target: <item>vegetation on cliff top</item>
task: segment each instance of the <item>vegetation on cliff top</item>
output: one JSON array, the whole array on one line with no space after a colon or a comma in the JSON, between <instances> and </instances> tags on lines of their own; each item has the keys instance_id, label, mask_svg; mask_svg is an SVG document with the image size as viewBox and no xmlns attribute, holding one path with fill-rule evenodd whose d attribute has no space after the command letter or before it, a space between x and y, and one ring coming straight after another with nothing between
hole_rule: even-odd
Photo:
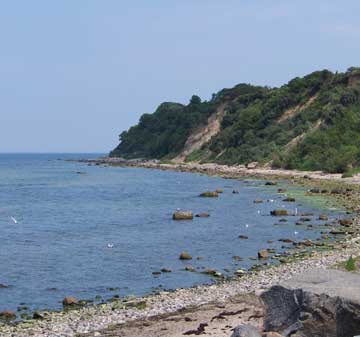
<instances>
[{"instance_id":1,"label":"vegetation on cliff top","mask_svg":"<svg viewBox=\"0 0 360 337\"><path fill-rule=\"evenodd\" d=\"M241 84L229 89L224 89L213 95L212 100L202 102L198 96L193 96L187 106L176 103L162 103L154 114L146 114L141 117L139 124L122 133L120 137L120 143L110 154L126 158L141 158L172 159L181 152L187 139L201 127L207 124L208 117L216 112L220 105L226 104L226 113L222 119L220 132L199 149L190 154L187 159L205 162L214 162L226 164L244 164L254 161L282 168L307 170L324 170L330 172L345 172L360 165L360 68L351 68L345 73L333 73L327 70L315 72L302 78L296 78L278 88L263 87Z\"/></svg>"}]
</instances>

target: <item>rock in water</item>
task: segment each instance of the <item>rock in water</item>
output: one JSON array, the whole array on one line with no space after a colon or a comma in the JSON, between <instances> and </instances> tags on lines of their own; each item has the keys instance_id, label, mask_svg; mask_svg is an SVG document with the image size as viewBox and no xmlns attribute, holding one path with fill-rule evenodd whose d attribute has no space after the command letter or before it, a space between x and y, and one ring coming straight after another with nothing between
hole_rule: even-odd
<instances>
[{"instance_id":1,"label":"rock in water","mask_svg":"<svg viewBox=\"0 0 360 337\"><path fill-rule=\"evenodd\" d=\"M201 213L195 215L197 216L195 217L204 218L210 217L210 214L206 212Z\"/></svg>"},{"instance_id":2,"label":"rock in water","mask_svg":"<svg viewBox=\"0 0 360 337\"><path fill-rule=\"evenodd\" d=\"M204 192L200 194L200 197L218 197L218 193L217 192L207 191L208 192Z\"/></svg>"},{"instance_id":3,"label":"rock in water","mask_svg":"<svg viewBox=\"0 0 360 337\"><path fill-rule=\"evenodd\" d=\"M273 216L285 216L289 215L287 210L283 209L277 209L279 210L274 210L269 213Z\"/></svg>"},{"instance_id":4,"label":"rock in water","mask_svg":"<svg viewBox=\"0 0 360 337\"><path fill-rule=\"evenodd\" d=\"M241 325L235 328L233 334L230 336L233 337L261 337L260 333L253 327L249 325Z\"/></svg>"},{"instance_id":5,"label":"rock in water","mask_svg":"<svg viewBox=\"0 0 360 337\"><path fill-rule=\"evenodd\" d=\"M285 202L295 202L296 201L294 197L288 197L282 200Z\"/></svg>"},{"instance_id":6,"label":"rock in water","mask_svg":"<svg viewBox=\"0 0 360 337\"><path fill-rule=\"evenodd\" d=\"M190 211L178 211L173 214L173 220L192 220L193 218L193 213Z\"/></svg>"},{"instance_id":7,"label":"rock in water","mask_svg":"<svg viewBox=\"0 0 360 337\"><path fill-rule=\"evenodd\" d=\"M265 184L265 186L276 186L277 184L277 182L275 181L267 181Z\"/></svg>"},{"instance_id":8,"label":"rock in water","mask_svg":"<svg viewBox=\"0 0 360 337\"><path fill-rule=\"evenodd\" d=\"M1 312L0 313L0 319L5 320L15 320L16 318L16 313L10 310L5 310Z\"/></svg>"},{"instance_id":9,"label":"rock in water","mask_svg":"<svg viewBox=\"0 0 360 337\"><path fill-rule=\"evenodd\" d=\"M182 252L179 257L180 260L191 260L192 258L192 256L187 252Z\"/></svg>"},{"instance_id":10,"label":"rock in water","mask_svg":"<svg viewBox=\"0 0 360 337\"><path fill-rule=\"evenodd\" d=\"M260 250L258 253L258 258L261 259L265 259L269 257L269 252L266 250Z\"/></svg>"},{"instance_id":11,"label":"rock in water","mask_svg":"<svg viewBox=\"0 0 360 337\"><path fill-rule=\"evenodd\" d=\"M74 297L65 297L63 300L63 304L64 306L69 305L74 305L78 303L78 300Z\"/></svg>"}]
</instances>

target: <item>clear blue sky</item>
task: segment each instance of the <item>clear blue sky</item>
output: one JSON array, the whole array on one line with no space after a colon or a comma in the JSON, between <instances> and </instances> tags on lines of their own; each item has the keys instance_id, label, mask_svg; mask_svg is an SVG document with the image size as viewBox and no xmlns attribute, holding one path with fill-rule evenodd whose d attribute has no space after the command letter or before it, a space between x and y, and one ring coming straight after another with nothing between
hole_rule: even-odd
<instances>
[{"instance_id":1,"label":"clear blue sky","mask_svg":"<svg viewBox=\"0 0 360 337\"><path fill-rule=\"evenodd\" d=\"M161 101L187 102L192 93L206 99L220 89L242 82L275 86L285 83L295 76L301 76L317 69L346 70L349 66L360 66L360 0L318 0L155 0L61 0L57 1L41 0L1 1L0 13L0 152L107 152L115 146L120 132L138 121L141 114L152 112Z\"/></svg>"}]
</instances>

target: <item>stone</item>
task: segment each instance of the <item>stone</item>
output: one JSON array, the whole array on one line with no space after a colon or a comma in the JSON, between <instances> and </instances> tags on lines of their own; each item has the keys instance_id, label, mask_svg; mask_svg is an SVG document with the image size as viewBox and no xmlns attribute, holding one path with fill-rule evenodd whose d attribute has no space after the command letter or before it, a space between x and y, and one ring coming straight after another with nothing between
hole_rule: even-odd
<instances>
[{"instance_id":1,"label":"stone","mask_svg":"<svg viewBox=\"0 0 360 337\"><path fill-rule=\"evenodd\" d=\"M247 164L246 163L246 168L249 169L253 169L257 168L258 164L258 162L251 162Z\"/></svg>"},{"instance_id":2,"label":"stone","mask_svg":"<svg viewBox=\"0 0 360 337\"><path fill-rule=\"evenodd\" d=\"M261 337L261 336L257 329L249 325L240 325L235 328L233 334L232 333L231 337Z\"/></svg>"},{"instance_id":3,"label":"stone","mask_svg":"<svg viewBox=\"0 0 360 337\"><path fill-rule=\"evenodd\" d=\"M286 193L286 189L280 188L278 189L278 193Z\"/></svg>"},{"instance_id":4,"label":"stone","mask_svg":"<svg viewBox=\"0 0 360 337\"><path fill-rule=\"evenodd\" d=\"M345 219L340 219L339 222L340 225L344 227L350 227L352 225L352 221L351 219L343 218Z\"/></svg>"},{"instance_id":5,"label":"stone","mask_svg":"<svg viewBox=\"0 0 360 337\"><path fill-rule=\"evenodd\" d=\"M261 259L265 259L269 257L269 253L268 250L260 250L258 253L258 258Z\"/></svg>"},{"instance_id":6,"label":"stone","mask_svg":"<svg viewBox=\"0 0 360 337\"><path fill-rule=\"evenodd\" d=\"M216 189L215 192L219 194L223 193L224 191L221 189Z\"/></svg>"},{"instance_id":7,"label":"stone","mask_svg":"<svg viewBox=\"0 0 360 337\"><path fill-rule=\"evenodd\" d=\"M282 200L285 202L295 202L296 201L294 197L288 197Z\"/></svg>"},{"instance_id":8,"label":"stone","mask_svg":"<svg viewBox=\"0 0 360 337\"><path fill-rule=\"evenodd\" d=\"M66 297L62 300L64 301L62 302L64 306L74 305L78 303L78 300L74 297Z\"/></svg>"},{"instance_id":9,"label":"stone","mask_svg":"<svg viewBox=\"0 0 360 337\"><path fill-rule=\"evenodd\" d=\"M255 203L263 203L263 200L258 198L253 201Z\"/></svg>"},{"instance_id":10,"label":"stone","mask_svg":"<svg viewBox=\"0 0 360 337\"><path fill-rule=\"evenodd\" d=\"M179 257L180 260L191 260L192 258L192 257L189 253L184 251L184 252L181 253Z\"/></svg>"},{"instance_id":11,"label":"stone","mask_svg":"<svg viewBox=\"0 0 360 337\"><path fill-rule=\"evenodd\" d=\"M163 273L168 273L172 272L172 270L167 268L162 268L161 271Z\"/></svg>"},{"instance_id":12,"label":"stone","mask_svg":"<svg viewBox=\"0 0 360 337\"><path fill-rule=\"evenodd\" d=\"M16 318L16 313L14 311L10 310L5 310L0 312L0 319L5 320L15 320Z\"/></svg>"},{"instance_id":13,"label":"stone","mask_svg":"<svg viewBox=\"0 0 360 337\"><path fill-rule=\"evenodd\" d=\"M233 190L232 193L235 194L239 194L239 191L237 190Z\"/></svg>"},{"instance_id":14,"label":"stone","mask_svg":"<svg viewBox=\"0 0 360 337\"><path fill-rule=\"evenodd\" d=\"M265 184L265 186L276 186L277 184L277 182L273 181L267 181Z\"/></svg>"},{"instance_id":15,"label":"stone","mask_svg":"<svg viewBox=\"0 0 360 337\"><path fill-rule=\"evenodd\" d=\"M0 282L0 289L7 288L9 288L9 286L4 284L1 284Z\"/></svg>"},{"instance_id":16,"label":"stone","mask_svg":"<svg viewBox=\"0 0 360 337\"><path fill-rule=\"evenodd\" d=\"M242 269L238 269L235 271L235 275L238 276L242 276L246 274L246 270Z\"/></svg>"},{"instance_id":17,"label":"stone","mask_svg":"<svg viewBox=\"0 0 360 337\"><path fill-rule=\"evenodd\" d=\"M192 266L187 266L183 269L185 269L185 271L194 272L197 270Z\"/></svg>"},{"instance_id":18,"label":"stone","mask_svg":"<svg viewBox=\"0 0 360 337\"><path fill-rule=\"evenodd\" d=\"M221 273L213 269L207 269L201 273L215 277L221 277L222 275Z\"/></svg>"},{"instance_id":19,"label":"stone","mask_svg":"<svg viewBox=\"0 0 360 337\"><path fill-rule=\"evenodd\" d=\"M328 220L328 216L325 214L320 214L319 216L319 220L326 221Z\"/></svg>"},{"instance_id":20,"label":"stone","mask_svg":"<svg viewBox=\"0 0 360 337\"><path fill-rule=\"evenodd\" d=\"M178 211L173 214L173 220L192 220L193 218L193 213L190 211Z\"/></svg>"},{"instance_id":21,"label":"stone","mask_svg":"<svg viewBox=\"0 0 360 337\"><path fill-rule=\"evenodd\" d=\"M302 215L300 216L305 217L314 216L314 213L309 212L305 212L300 214Z\"/></svg>"},{"instance_id":22,"label":"stone","mask_svg":"<svg viewBox=\"0 0 360 337\"><path fill-rule=\"evenodd\" d=\"M248 236L244 235L239 235L239 238L243 240L249 239L248 238Z\"/></svg>"},{"instance_id":23,"label":"stone","mask_svg":"<svg viewBox=\"0 0 360 337\"><path fill-rule=\"evenodd\" d=\"M206 191L208 192L204 192L199 195L201 197L218 197L218 193L213 191Z\"/></svg>"},{"instance_id":24,"label":"stone","mask_svg":"<svg viewBox=\"0 0 360 337\"><path fill-rule=\"evenodd\" d=\"M43 315L40 313L36 311L33 313L33 319L44 319L44 315Z\"/></svg>"},{"instance_id":25,"label":"stone","mask_svg":"<svg viewBox=\"0 0 360 337\"><path fill-rule=\"evenodd\" d=\"M288 211L284 209L276 209L278 210L274 210L269 213L273 216L285 216L289 215Z\"/></svg>"},{"instance_id":26,"label":"stone","mask_svg":"<svg viewBox=\"0 0 360 337\"><path fill-rule=\"evenodd\" d=\"M205 218L210 217L210 214L206 212L201 213L197 214L194 216L200 218Z\"/></svg>"}]
</instances>

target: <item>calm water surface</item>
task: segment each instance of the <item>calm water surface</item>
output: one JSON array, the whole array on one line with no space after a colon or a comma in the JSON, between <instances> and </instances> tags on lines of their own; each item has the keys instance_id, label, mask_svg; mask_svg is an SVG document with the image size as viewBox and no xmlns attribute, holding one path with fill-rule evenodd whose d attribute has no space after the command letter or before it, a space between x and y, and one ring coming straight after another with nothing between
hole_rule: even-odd
<instances>
[{"instance_id":1,"label":"calm water surface","mask_svg":"<svg viewBox=\"0 0 360 337\"><path fill-rule=\"evenodd\" d=\"M93 299L100 294L105 300L116 294L123 296L129 294L143 295L161 287L168 289L212 282L211 278L203 274L183 271L184 266L189 264L198 268L230 269L232 273L237 268L248 268L255 262L248 258L256 255L259 249L273 247L281 251L282 244L277 239L287 237L298 239L319 237L324 227L320 225L310 232L305 226L295 226L298 217L289 217L289 222L275 227L276 219L268 215L271 209L284 207L292 211L323 213L325 209L319 209L304 199L296 203L282 203L284 196L276 193L278 187L265 187L263 181L239 180L230 180L193 174L133 168L118 168L91 166L57 159L97 157L93 155L63 155L59 154L27 155L12 155L2 154L0 158L0 256L1 260L0 283L11 286L6 289L0 289L0 309L16 309L21 302L33 309L60 308L62 298L68 295L83 299ZM210 218L197 218L192 221L175 222L171 220L172 212L178 208L198 212L210 212ZM223 188L225 192L217 199L198 198L199 192ZM190 263L178 260L179 252L187 250L194 258ZM174 271L155 278L151 273L165 267ZM253 204L254 198L271 199L275 201ZM245 260L238 262L231 258L238 254ZM248 240L239 240L239 234L250 236ZM335 210L326 209L327 213L336 216ZM240 194L232 194L233 189L239 190ZM274 244L268 244L266 240L274 240ZM107 288L120 288L113 292ZM113 248L108 248L108 243L113 244ZM301 190L293 192L301 195ZM17 220L16 225L11 217Z\"/></svg>"}]
</instances>

